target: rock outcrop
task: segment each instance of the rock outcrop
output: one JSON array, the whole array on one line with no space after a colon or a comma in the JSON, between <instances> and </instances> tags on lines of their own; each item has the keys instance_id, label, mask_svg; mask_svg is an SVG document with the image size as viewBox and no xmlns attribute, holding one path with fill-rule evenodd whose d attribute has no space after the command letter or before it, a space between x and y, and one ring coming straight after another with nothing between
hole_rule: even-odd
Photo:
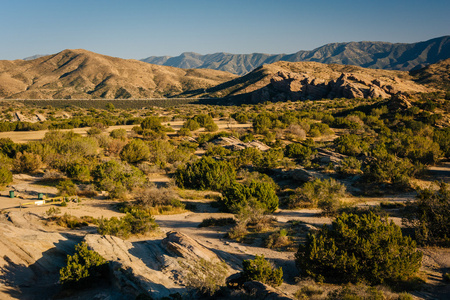
<instances>
[{"instance_id":1,"label":"rock outcrop","mask_svg":"<svg viewBox=\"0 0 450 300\"><path fill-rule=\"evenodd\" d=\"M113 283L119 288L122 293L129 294L136 296L143 294L148 295L156 299L169 296L177 293L181 294L186 292L186 280L189 269L201 260L212 262L219 262L220 260L217 255L191 238L184 234L179 232L168 232L166 238L159 240L150 240L132 243L113 236L87 235L85 240L89 248L97 252L110 262L110 266Z\"/></svg>"},{"instance_id":2,"label":"rock outcrop","mask_svg":"<svg viewBox=\"0 0 450 300\"><path fill-rule=\"evenodd\" d=\"M300 74L284 71L279 71L270 78L270 84L255 93L251 98L265 101L270 100L269 97L278 101L289 100L295 101L299 100L318 99L327 98L331 99L336 98L346 98L350 99L357 98L387 98L392 94L397 92L397 89L391 85L373 80L375 83L359 75L342 73L339 78L327 82L318 78L314 78L307 74Z\"/></svg>"},{"instance_id":3,"label":"rock outcrop","mask_svg":"<svg viewBox=\"0 0 450 300\"><path fill-rule=\"evenodd\" d=\"M266 150L270 149L270 147L259 141L255 140L248 142L245 143L238 139L234 137L220 137L210 142L216 145L219 145L232 150L234 151L241 150L247 148L256 148L262 151L266 151Z\"/></svg>"}]
</instances>

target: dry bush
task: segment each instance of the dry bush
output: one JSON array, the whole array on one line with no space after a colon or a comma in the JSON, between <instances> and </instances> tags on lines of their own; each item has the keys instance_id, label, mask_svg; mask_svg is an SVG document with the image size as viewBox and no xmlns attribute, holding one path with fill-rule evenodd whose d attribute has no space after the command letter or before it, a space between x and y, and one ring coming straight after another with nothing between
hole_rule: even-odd
<instances>
[{"instance_id":1,"label":"dry bush","mask_svg":"<svg viewBox=\"0 0 450 300\"><path fill-rule=\"evenodd\" d=\"M242 241L248 233L246 224L243 222L238 222L236 226L232 227L228 232L227 235L228 238L238 241Z\"/></svg>"},{"instance_id":2,"label":"dry bush","mask_svg":"<svg viewBox=\"0 0 450 300\"><path fill-rule=\"evenodd\" d=\"M14 160L13 166L13 170L17 173L33 173L37 171L42 165L42 161L40 155L32 153L24 152L23 153L19 152L18 152Z\"/></svg>"},{"instance_id":3,"label":"dry bush","mask_svg":"<svg viewBox=\"0 0 450 300\"><path fill-rule=\"evenodd\" d=\"M107 152L110 156L118 156L120 152L121 152L123 148L127 143L125 140L117 139L110 139L108 144L106 148Z\"/></svg>"},{"instance_id":4,"label":"dry bush","mask_svg":"<svg viewBox=\"0 0 450 300\"><path fill-rule=\"evenodd\" d=\"M78 186L78 188L77 195L79 196L91 198L98 196L98 192L96 190L95 186L91 184L87 185L82 185Z\"/></svg>"},{"instance_id":5,"label":"dry bush","mask_svg":"<svg viewBox=\"0 0 450 300\"><path fill-rule=\"evenodd\" d=\"M265 241L265 246L268 248L273 249L271 248L277 249L291 245L292 243L288 236L288 232L286 229L282 229L270 235Z\"/></svg>"},{"instance_id":6,"label":"dry bush","mask_svg":"<svg viewBox=\"0 0 450 300\"><path fill-rule=\"evenodd\" d=\"M91 222L91 224L95 224L97 220L92 217L88 216L78 217L65 213L64 215L60 216L52 216L47 219L49 222L53 222L62 227L73 229L81 227L88 226Z\"/></svg>"},{"instance_id":7,"label":"dry bush","mask_svg":"<svg viewBox=\"0 0 450 300\"><path fill-rule=\"evenodd\" d=\"M292 135L298 139L302 140L306 139L306 132L300 125L296 124L292 124L288 126L285 131L287 133Z\"/></svg>"},{"instance_id":8,"label":"dry bush","mask_svg":"<svg viewBox=\"0 0 450 300\"><path fill-rule=\"evenodd\" d=\"M62 172L55 170L46 170L44 174L41 179L43 181L57 181L61 180L65 178L65 176Z\"/></svg>"},{"instance_id":9,"label":"dry bush","mask_svg":"<svg viewBox=\"0 0 450 300\"><path fill-rule=\"evenodd\" d=\"M225 281L228 269L225 262L216 262L208 261L204 259L199 259L201 260L192 263L191 261L189 265L180 262L180 265L188 270L186 277L186 286L190 289L202 295L209 296L213 296L220 288L225 286Z\"/></svg>"},{"instance_id":10,"label":"dry bush","mask_svg":"<svg viewBox=\"0 0 450 300\"><path fill-rule=\"evenodd\" d=\"M158 188L154 185L151 185L135 190L135 204L141 207L146 208L164 205L171 205L175 204L179 202L179 197L175 191L171 188Z\"/></svg>"}]
</instances>

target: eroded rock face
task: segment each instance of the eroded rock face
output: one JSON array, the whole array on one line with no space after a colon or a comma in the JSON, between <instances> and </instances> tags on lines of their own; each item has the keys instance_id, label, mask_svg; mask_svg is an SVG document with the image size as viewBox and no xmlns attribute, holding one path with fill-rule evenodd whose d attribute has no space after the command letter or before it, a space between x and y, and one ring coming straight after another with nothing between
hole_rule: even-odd
<instances>
[{"instance_id":1,"label":"eroded rock face","mask_svg":"<svg viewBox=\"0 0 450 300\"><path fill-rule=\"evenodd\" d=\"M329 99L338 98L346 98L350 99L357 98L387 98L395 94L401 90L402 82L398 78L394 85L386 83L367 75L348 73L341 73L340 77L334 80L325 81L325 80L313 77L305 73L301 74L285 71L279 71L270 77L270 83L264 87L252 93L252 101L279 101L290 100L294 101L301 100L329 98Z\"/></svg>"},{"instance_id":2,"label":"eroded rock face","mask_svg":"<svg viewBox=\"0 0 450 300\"><path fill-rule=\"evenodd\" d=\"M166 238L162 240L161 244L168 252L182 258L189 259L198 260L200 257L208 261L220 260L215 253L205 247L201 245L196 241L188 236L180 232L172 231L168 232Z\"/></svg>"},{"instance_id":3,"label":"eroded rock face","mask_svg":"<svg viewBox=\"0 0 450 300\"><path fill-rule=\"evenodd\" d=\"M209 262L219 262L220 260L215 253L211 251L183 233L173 231L166 234L166 238L159 240L150 240L132 243L113 236L103 236L96 234L86 236L85 240L89 248L97 252L110 262L110 269L112 276L112 280L115 285L122 293L135 296L145 294L157 299L178 293L182 294L186 292L186 279L189 268L193 266L202 259Z\"/></svg>"}]
</instances>

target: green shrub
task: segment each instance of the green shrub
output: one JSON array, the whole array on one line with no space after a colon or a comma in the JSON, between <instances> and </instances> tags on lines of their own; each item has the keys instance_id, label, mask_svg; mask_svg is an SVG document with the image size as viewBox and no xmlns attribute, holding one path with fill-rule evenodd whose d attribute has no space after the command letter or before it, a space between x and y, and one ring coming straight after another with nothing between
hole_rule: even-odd
<instances>
[{"instance_id":1,"label":"green shrub","mask_svg":"<svg viewBox=\"0 0 450 300\"><path fill-rule=\"evenodd\" d=\"M200 160L187 164L183 167L178 168L175 173L175 179L178 186L182 188L189 188L201 190L211 189L212 190L221 190L231 185L231 183L235 181L236 175L235 168L228 162L215 160L214 158L207 156L203 156Z\"/></svg>"},{"instance_id":2,"label":"green shrub","mask_svg":"<svg viewBox=\"0 0 450 300\"><path fill-rule=\"evenodd\" d=\"M0 186L2 185L6 185L12 182L13 180L13 176L10 170L5 167L6 166L1 165L0 168Z\"/></svg>"},{"instance_id":3,"label":"green shrub","mask_svg":"<svg viewBox=\"0 0 450 300\"><path fill-rule=\"evenodd\" d=\"M238 151L238 157L236 161L236 167L240 167L242 166L249 165L258 166L263 156L260 150L256 148L250 147Z\"/></svg>"},{"instance_id":4,"label":"green shrub","mask_svg":"<svg viewBox=\"0 0 450 300\"><path fill-rule=\"evenodd\" d=\"M366 142L360 137L354 134L345 134L347 135L343 135L333 141L337 152L347 155L354 156L356 156L369 150L369 146L367 142Z\"/></svg>"},{"instance_id":5,"label":"green shrub","mask_svg":"<svg viewBox=\"0 0 450 300\"><path fill-rule=\"evenodd\" d=\"M199 123L196 121L192 119L189 119L185 121L182 127L183 128L190 130L188 131L193 131L197 130L201 127Z\"/></svg>"},{"instance_id":6,"label":"green shrub","mask_svg":"<svg viewBox=\"0 0 450 300\"><path fill-rule=\"evenodd\" d=\"M344 197L346 193L346 189L344 185L333 179L327 179L323 180L317 179L313 181L305 183L302 187L296 189L294 194L289 197L288 204L288 208L307 207L318 207L324 210L325 213L335 213L340 206L340 198Z\"/></svg>"},{"instance_id":7,"label":"green shrub","mask_svg":"<svg viewBox=\"0 0 450 300\"><path fill-rule=\"evenodd\" d=\"M120 219L113 217L109 219L103 218L103 217L98 220L98 230L99 234L106 235L112 235L124 238L126 238L131 234L144 234L157 228L158 226L155 221L153 217L145 210L139 209L131 209L125 216Z\"/></svg>"},{"instance_id":8,"label":"green shrub","mask_svg":"<svg viewBox=\"0 0 450 300\"><path fill-rule=\"evenodd\" d=\"M91 168L88 162L84 163L83 161L77 162L79 161L75 161L71 163L68 163L67 168L66 166L65 171L68 177L78 180L84 181L88 181L90 180L90 176Z\"/></svg>"},{"instance_id":9,"label":"green shrub","mask_svg":"<svg viewBox=\"0 0 450 300\"><path fill-rule=\"evenodd\" d=\"M149 148L145 142L139 139L133 139L132 141L125 145L120 153L120 157L121 159L130 163L136 163L141 161L148 160L150 156L150 152Z\"/></svg>"},{"instance_id":10,"label":"green shrub","mask_svg":"<svg viewBox=\"0 0 450 300\"><path fill-rule=\"evenodd\" d=\"M191 130L185 127L183 127L178 130L178 135L181 136L192 136Z\"/></svg>"},{"instance_id":11,"label":"green shrub","mask_svg":"<svg viewBox=\"0 0 450 300\"><path fill-rule=\"evenodd\" d=\"M119 129L115 129L110 132L110 137L116 139L126 140L127 138L127 132L126 130L122 128L117 128Z\"/></svg>"},{"instance_id":12,"label":"green shrub","mask_svg":"<svg viewBox=\"0 0 450 300\"><path fill-rule=\"evenodd\" d=\"M204 126L205 130L209 132L215 132L220 128L213 122L211 123L209 123Z\"/></svg>"},{"instance_id":13,"label":"green shrub","mask_svg":"<svg viewBox=\"0 0 450 300\"><path fill-rule=\"evenodd\" d=\"M379 183L387 183L405 187L409 186L410 178L416 174L420 169L420 167L413 165L408 158L400 158L392 154L389 154L383 146L381 146L375 150L373 155L369 160L363 170L365 179L370 182Z\"/></svg>"},{"instance_id":14,"label":"green shrub","mask_svg":"<svg viewBox=\"0 0 450 300\"><path fill-rule=\"evenodd\" d=\"M408 224L415 229L415 236L419 243L427 245L433 245L450 246L450 191L447 184L443 183L442 182L438 191L434 191L430 189L418 190L417 200L412 205L413 211L408 217Z\"/></svg>"},{"instance_id":15,"label":"green shrub","mask_svg":"<svg viewBox=\"0 0 450 300\"><path fill-rule=\"evenodd\" d=\"M313 151L310 147L302 145L303 144L297 143L293 143L286 146L284 155L290 158L292 158L297 159L301 161L310 160L312 155L313 155Z\"/></svg>"},{"instance_id":16,"label":"green shrub","mask_svg":"<svg viewBox=\"0 0 450 300\"><path fill-rule=\"evenodd\" d=\"M77 191L77 186L70 180L63 180L65 181L60 181L58 185L56 187L58 190L58 194L61 196L71 196L76 195Z\"/></svg>"},{"instance_id":17,"label":"green shrub","mask_svg":"<svg viewBox=\"0 0 450 300\"><path fill-rule=\"evenodd\" d=\"M280 286L283 282L283 272L281 267L276 269L264 258L264 254L260 256L256 255L254 260L243 260L243 277L245 281L250 281L255 280L274 287Z\"/></svg>"},{"instance_id":18,"label":"green shrub","mask_svg":"<svg viewBox=\"0 0 450 300\"><path fill-rule=\"evenodd\" d=\"M415 275L421 265L422 253L416 250L416 244L408 237L402 235L400 227L371 213L359 216L351 214L348 215L344 213L333 221L331 229L325 226L316 234L309 234L305 244L301 244L295 258L297 266L302 275L312 277L319 281L323 280L342 283L364 281L370 284L377 284L385 282L393 282L408 279Z\"/></svg>"},{"instance_id":19,"label":"green shrub","mask_svg":"<svg viewBox=\"0 0 450 300\"><path fill-rule=\"evenodd\" d=\"M278 207L279 200L274 187L271 183L259 181L251 181L248 186L240 183L233 183L227 188L223 190L223 197L221 201L225 208L229 211L236 213L243 207L250 204L251 206L259 208L266 212L274 212Z\"/></svg>"},{"instance_id":20,"label":"green shrub","mask_svg":"<svg viewBox=\"0 0 450 300\"><path fill-rule=\"evenodd\" d=\"M361 166L362 168L362 163L357 158L350 156L345 158L344 158L338 168L338 172L345 175L351 175L360 174L362 173Z\"/></svg>"},{"instance_id":21,"label":"green shrub","mask_svg":"<svg viewBox=\"0 0 450 300\"><path fill-rule=\"evenodd\" d=\"M108 191L111 198L117 198L122 196L128 190L141 186L145 183L145 176L140 170L135 167L119 161L111 160L98 165L94 170L93 176L99 188L103 190Z\"/></svg>"},{"instance_id":22,"label":"green shrub","mask_svg":"<svg viewBox=\"0 0 450 300\"><path fill-rule=\"evenodd\" d=\"M79 285L91 283L95 280L104 276L107 271L107 261L95 251L89 250L86 242L82 242L74 247L76 252L73 256L68 255L66 266L60 269L60 284L74 284Z\"/></svg>"},{"instance_id":23,"label":"green shrub","mask_svg":"<svg viewBox=\"0 0 450 300\"><path fill-rule=\"evenodd\" d=\"M157 132L161 130L162 129L161 120L159 117L155 116L151 116L144 119L141 124L141 128L145 130L145 129L149 129Z\"/></svg>"}]
</instances>

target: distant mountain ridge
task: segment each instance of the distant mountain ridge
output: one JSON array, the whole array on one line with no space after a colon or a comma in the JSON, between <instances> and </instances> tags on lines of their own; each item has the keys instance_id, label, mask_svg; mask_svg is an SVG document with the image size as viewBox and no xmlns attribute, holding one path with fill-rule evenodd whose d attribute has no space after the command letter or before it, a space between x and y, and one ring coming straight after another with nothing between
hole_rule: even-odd
<instances>
[{"instance_id":1,"label":"distant mountain ridge","mask_svg":"<svg viewBox=\"0 0 450 300\"><path fill-rule=\"evenodd\" d=\"M140 60L148 63L181 68L204 68L225 71L239 75L247 74L261 65L282 61L294 62L307 61L334 64L354 65L367 68L397 70L409 71L419 69L450 57L450 36L444 36L426 41L408 44L404 43L374 42L367 41L342 43L330 43L310 51L301 51L291 54L266 54L262 53L242 54L217 53L204 55L191 52L186 52L177 57L163 56L153 56Z\"/></svg>"}]
</instances>

